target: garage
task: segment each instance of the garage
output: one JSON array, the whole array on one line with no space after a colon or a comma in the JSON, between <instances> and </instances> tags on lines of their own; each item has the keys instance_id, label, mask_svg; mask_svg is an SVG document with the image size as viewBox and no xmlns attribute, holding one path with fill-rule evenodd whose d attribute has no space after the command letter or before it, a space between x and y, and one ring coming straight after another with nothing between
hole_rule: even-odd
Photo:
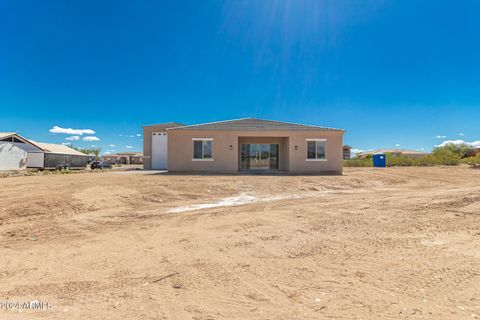
<instances>
[{"instance_id":1,"label":"garage","mask_svg":"<svg viewBox=\"0 0 480 320\"><path fill-rule=\"evenodd\" d=\"M152 163L152 169L163 169L163 170L167 169L167 158L168 142L167 133L163 132L153 132L152 135Z\"/></svg>"},{"instance_id":2,"label":"garage","mask_svg":"<svg viewBox=\"0 0 480 320\"><path fill-rule=\"evenodd\" d=\"M167 129L177 127L183 126L183 124L174 122L165 123L152 125L143 126L144 147L143 158L144 169L161 170L167 170L167 160L168 140Z\"/></svg>"}]
</instances>

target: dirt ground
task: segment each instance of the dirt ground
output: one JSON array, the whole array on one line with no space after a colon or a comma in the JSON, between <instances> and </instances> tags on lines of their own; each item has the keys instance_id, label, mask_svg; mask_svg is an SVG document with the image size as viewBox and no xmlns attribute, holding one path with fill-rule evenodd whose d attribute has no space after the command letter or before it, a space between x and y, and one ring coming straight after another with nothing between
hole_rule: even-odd
<instances>
[{"instance_id":1,"label":"dirt ground","mask_svg":"<svg viewBox=\"0 0 480 320\"><path fill-rule=\"evenodd\" d=\"M0 178L0 301L21 302L35 301L50 302L49 308L35 310L1 307L0 319L403 319L480 319L480 171L462 167L440 168L345 168L343 176L269 176L241 175L195 176L148 174L144 172L104 173Z\"/></svg>"}]
</instances>

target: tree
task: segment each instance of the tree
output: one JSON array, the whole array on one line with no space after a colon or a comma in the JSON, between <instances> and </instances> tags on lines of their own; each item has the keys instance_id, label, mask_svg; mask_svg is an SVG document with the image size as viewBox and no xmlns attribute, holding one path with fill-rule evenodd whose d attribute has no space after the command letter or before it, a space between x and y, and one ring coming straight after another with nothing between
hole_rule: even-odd
<instances>
[{"instance_id":1,"label":"tree","mask_svg":"<svg viewBox=\"0 0 480 320\"><path fill-rule=\"evenodd\" d=\"M87 154L91 154L95 155L95 156L97 160L100 158L101 150L103 148L99 147L83 148L72 146L70 147L80 152Z\"/></svg>"}]
</instances>

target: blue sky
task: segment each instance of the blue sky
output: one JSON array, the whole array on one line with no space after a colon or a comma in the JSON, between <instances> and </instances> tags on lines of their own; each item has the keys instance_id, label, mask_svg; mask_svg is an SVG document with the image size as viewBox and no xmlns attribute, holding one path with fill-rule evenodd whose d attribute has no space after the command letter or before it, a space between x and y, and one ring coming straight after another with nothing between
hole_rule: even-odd
<instances>
[{"instance_id":1,"label":"blue sky","mask_svg":"<svg viewBox=\"0 0 480 320\"><path fill-rule=\"evenodd\" d=\"M428 150L445 140L463 140L471 142L480 140L479 120L480 100L480 2L476 0L451 1L433 0L329 0L196 1L192 0L158 1L41 1L1 0L0 8L0 131L16 131L37 141L61 143L70 136L79 136L74 144L80 146L101 145L104 151L142 150L141 125L173 121L189 124L244 117L253 117L346 128L345 142L359 149L399 147ZM96 133L69 134L49 132L54 126L79 130L88 129ZM97 137L100 141L82 141L86 136Z\"/></svg>"}]
</instances>

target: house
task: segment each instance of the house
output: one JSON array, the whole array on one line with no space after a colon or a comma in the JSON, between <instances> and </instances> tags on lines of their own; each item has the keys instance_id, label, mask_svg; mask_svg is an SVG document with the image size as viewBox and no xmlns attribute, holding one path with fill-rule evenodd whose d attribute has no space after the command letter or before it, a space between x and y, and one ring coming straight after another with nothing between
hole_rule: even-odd
<instances>
[{"instance_id":1,"label":"house","mask_svg":"<svg viewBox=\"0 0 480 320\"><path fill-rule=\"evenodd\" d=\"M121 153L111 154L105 155L103 156L103 160L111 164L143 164L143 153L141 152L123 152Z\"/></svg>"},{"instance_id":2,"label":"house","mask_svg":"<svg viewBox=\"0 0 480 320\"><path fill-rule=\"evenodd\" d=\"M344 145L343 148L343 159L346 160L351 159L351 147L347 145Z\"/></svg>"},{"instance_id":3,"label":"house","mask_svg":"<svg viewBox=\"0 0 480 320\"><path fill-rule=\"evenodd\" d=\"M320 173L341 174L343 165L343 140L344 130L311 125L307 125L251 118L231 120L184 126L173 123L162 124L144 127L144 169L167 169L171 172L269 172Z\"/></svg>"},{"instance_id":4,"label":"house","mask_svg":"<svg viewBox=\"0 0 480 320\"><path fill-rule=\"evenodd\" d=\"M403 149L376 149L376 150L361 152L356 154L356 157L362 159L371 156L375 154L387 154L385 153L391 154L397 156L403 156L414 159L419 158L430 155L430 153L420 151Z\"/></svg>"},{"instance_id":5,"label":"house","mask_svg":"<svg viewBox=\"0 0 480 320\"><path fill-rule=\"evenodd\" d=\"M25 138L14 132L0 132L0 170L21 170L29 168L46 169L53 169L67 166L71 168L85 168L88 162L92 161L96 157L84 154L78 151L63 145L36 142Z\"/></svg>"}]
</instances>

